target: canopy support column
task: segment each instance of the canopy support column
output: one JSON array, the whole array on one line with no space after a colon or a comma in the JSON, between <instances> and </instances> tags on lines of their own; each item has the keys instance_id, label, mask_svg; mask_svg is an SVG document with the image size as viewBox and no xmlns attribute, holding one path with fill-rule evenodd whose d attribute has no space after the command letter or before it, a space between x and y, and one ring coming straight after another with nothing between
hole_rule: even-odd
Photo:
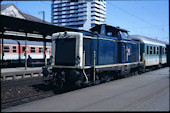
<instances>
[{"instance_id":1,"label":"canopy support column","mask_svg":"<svg viewBox=\"0 0 170 113\"><path fill-rule=\"evenodd\" d=\"M27 70L27 32L26 34L25 47L25 70Z\"/></svg>"}]
</instances>

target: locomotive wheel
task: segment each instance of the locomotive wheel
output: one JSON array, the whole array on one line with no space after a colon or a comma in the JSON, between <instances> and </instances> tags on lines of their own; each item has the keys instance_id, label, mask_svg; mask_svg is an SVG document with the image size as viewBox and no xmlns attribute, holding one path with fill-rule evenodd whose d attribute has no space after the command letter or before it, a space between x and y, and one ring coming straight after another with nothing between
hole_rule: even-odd
<instances>
[{"instance_id":1,"label":"locomotive wheel","mask_svg":"<svg viewBox=\"0 0 170 113\"><path fill-rule=\"evenodd\" d=\"M135 71L134 74L137 75L138 75L138 71Z\"/></svg>"},{"instance_id":2,"label":"locomotive wheel","mask_svg":"<svg viewBox=\"0 0 170 113\"><path fill-rule=\"evenodd\" d=\"M111 79L109 75L104 75L104 79L103 77L104 82L109 82Z\"/></svg>"},{"instance_id":3,"label":"locomotive wheel","mask_svg":"<svg viewBox=\"0 0 170 113\"><path fill-rule=\"evenodd\" d=\"M64 84L62 80L57 79L57 80L54 81L54 85L60 88L62 88Z\"/></svg>"},{"instance_id":4,"label":"locomotive wheel","mask_svg":"<svg viewBox=\"0 0 170 113\"><path fill-rule=\"evenodd\" d=\"M126 78L129 77L129 74L126 74L122 77Z\"/></svg>"},{"instance_id":5,"label":"locomotive wheel","mask_svg":"<svg viewBox=\"0 0 170 113\"><path fill-rule=\"evenodd\" d=\"M97 85L101 83L100 79L98 75L95 76L95 80L94 84Z\"/></svg>"},{"instance_id":6,"label":"locomotive wheel","mask_svg":"<svg viewBox=\"0 0 170 113\"><path fill-rule=\"evenodd\" d=\"M64 82L61 76L62 75L57 75L57 73L54 73L53 77L54 75L53 84L53 85L58 86L56 87L62 88L64 84Z\"/></svg>"},{"instance_id":7,"label":"locomotive wheel","mask_svg":"<svg viewBox=\"0 0 170 113\"><path fill-rule=\"evenodd\" d=\"M107 82L111 81L111 77L112 76L108 75L107 76L106 82Z\"/></svg>"},{"instance_id":8,"label":"locomotive wheel","mask_svg":"<svg viewBox=\"0 0 170 113\"><path fill-rule=\"evenodd\" d=\"M75 82L76 86L81 87L83 82L83 78L82 77L78 77L80 78Z\"/></svg>"}]
</instances>

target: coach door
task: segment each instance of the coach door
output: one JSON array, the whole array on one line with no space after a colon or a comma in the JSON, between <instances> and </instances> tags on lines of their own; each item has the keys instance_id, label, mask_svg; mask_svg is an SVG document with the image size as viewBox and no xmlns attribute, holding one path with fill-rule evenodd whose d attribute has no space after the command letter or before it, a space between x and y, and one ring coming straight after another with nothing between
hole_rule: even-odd
<instances>
[{"instance_id":1,"label":"coach door","mask_svg":"<svg viewBox=\"0 0 170 113\"><path fill-rule=\"evenodd\" d=\"M163 47L159 46L159 64L163 63L162 62L162 48Z\"/></svg>"}]
</instances>

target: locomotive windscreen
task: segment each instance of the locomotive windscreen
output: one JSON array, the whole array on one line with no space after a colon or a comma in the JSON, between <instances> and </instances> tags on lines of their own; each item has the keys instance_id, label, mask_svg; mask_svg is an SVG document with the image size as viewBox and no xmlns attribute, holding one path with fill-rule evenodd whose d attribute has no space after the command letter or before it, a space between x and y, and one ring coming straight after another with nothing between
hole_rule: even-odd
<instances>
[{"instance_id":1,"label":"locomotive windscreen","mask_svg":"<svg viewBox=\"0 0 170 113\"><path fill-rule=\"evenodd\" d=\"M55 59L55 64L58 65L74 66L75 64L75 52L76 40L75 38L71 38L71 39L66 38L64 39L57 39L56 42L56 50L55 54L56 52Z\"/></svg>"}]
</instances>

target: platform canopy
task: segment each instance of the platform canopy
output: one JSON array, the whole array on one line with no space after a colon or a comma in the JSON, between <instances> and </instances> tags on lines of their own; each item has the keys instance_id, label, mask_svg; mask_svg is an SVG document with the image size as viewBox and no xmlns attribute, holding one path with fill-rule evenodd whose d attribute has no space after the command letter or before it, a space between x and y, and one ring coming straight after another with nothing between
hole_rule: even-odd
<instances>
[{"instance_id":1,"label":"platform canopy","mask_svg":"<svg viewBox=\"0 0 170 113\"><path fill-rule=\"evenodd\" d=\"M80 31L77 29L66 27L53 25L49 23L37 22L32 21L18 18L12 17L1 15L0 16L0 38L8 39L25 40L36 41L40 41L51 42L51 37L47 37L50 36L54 33L68 31Z\"/></svg>"}]
</instances>

